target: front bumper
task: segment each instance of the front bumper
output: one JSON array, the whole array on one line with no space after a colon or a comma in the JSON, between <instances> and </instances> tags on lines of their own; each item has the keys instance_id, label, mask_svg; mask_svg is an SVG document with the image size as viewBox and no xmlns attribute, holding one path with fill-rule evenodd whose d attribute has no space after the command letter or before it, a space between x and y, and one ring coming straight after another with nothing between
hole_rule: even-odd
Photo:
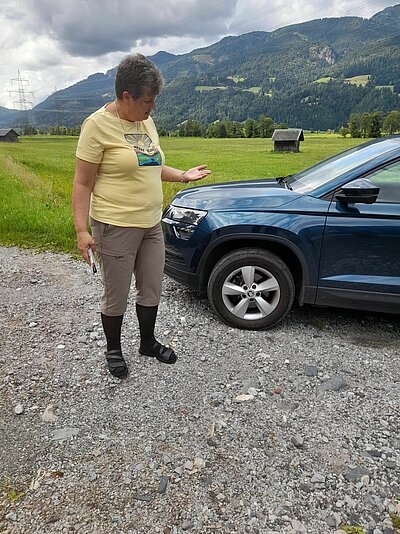
<instances>
[{"instance_id":1,"label":"front bumper","mask_svg":"<svg viewBox=\"0 0 400 534\"><path fill-rule=\"evenodd\" d=\"M178 260L176 254L171 254L166 246L166 253L164 271L168 276L182 284L192 289L196 290L200 290L200 281L199 276L195 273L188 270L182 262Z\"/></svg>"},{"instance_id":2,"label":"front bumper","mask_svg":"<svg viewBox=\"0 0 400 534\"><path fill-rule=\"evenodd\" d=\"M181 223L176 223L167 219L163 219L162 223L164 235L165 247L165 261L164 272L173 279L194 290L199 290L201 285L199 274L197 272L199 253L197 246L197 240L192 238L188 240L184 240L177 237L176 227L182 227Z\"/></svg>"}]
</instances>

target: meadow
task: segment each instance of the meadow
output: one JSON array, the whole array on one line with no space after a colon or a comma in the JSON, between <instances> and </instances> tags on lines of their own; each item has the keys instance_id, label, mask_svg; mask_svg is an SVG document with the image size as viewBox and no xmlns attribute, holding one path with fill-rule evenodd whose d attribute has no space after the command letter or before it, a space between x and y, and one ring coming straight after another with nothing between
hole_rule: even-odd
<instances>
[{"instance_id":1,"label":"meadow","mask_svg":"<svg viewBox=\"0 0 400 534\"><path fill-rule=\"evenodd\" d=\"M19 143L0 143L0 244L67 252L76 255L75 235L71 210L71 195L77 137L34 136L20 139ZM329 156L360 143L360 139L342 138L332 134L307 134L299 153L274 153L271 139L214 139L192 138L161 138L161 144L166 156L166 164L184 170L199 164L207 164L212 171L212 175L201 183L206 184L230 181L282 176L299 171ZM164 183L164 203L167 204L184 185Z\"/></svg>"}]
</instances>

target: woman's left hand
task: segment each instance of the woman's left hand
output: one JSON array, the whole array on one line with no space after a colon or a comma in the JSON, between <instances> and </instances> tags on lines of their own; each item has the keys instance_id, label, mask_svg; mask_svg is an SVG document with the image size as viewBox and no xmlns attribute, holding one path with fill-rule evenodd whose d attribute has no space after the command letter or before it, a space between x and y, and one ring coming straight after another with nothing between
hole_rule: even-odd
<instances>
[{"instance_id":1,"label":"woman's left hand","mask_svg":"<svg viewBox=\"0 0 400 534\"><path fill-rule=\"evenodd\" d=\"M196 167L195 167L188 170L182 173L181 178L182 176L182 182L185 183L196 181L200 180L208 176L211 172L212 171L207 169L207 165L201 165Z\"/></svg>"}]
</instances>

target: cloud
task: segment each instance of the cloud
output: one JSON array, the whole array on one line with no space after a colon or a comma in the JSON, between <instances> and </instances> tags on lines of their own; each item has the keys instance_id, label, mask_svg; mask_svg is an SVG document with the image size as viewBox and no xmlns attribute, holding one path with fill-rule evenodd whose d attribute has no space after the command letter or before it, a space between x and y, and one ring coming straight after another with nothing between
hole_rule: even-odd
<instances>
[{"instance_id":1,"label":"cloud","mask_svg":"<svg viewBox=\"0 0 400 534\"><path fill-rule=\"evenodd\" d=\"M152 40L174 36L187 36L198 37L225 34L230 18L235 12L237 0L220 0L207 6L202 0L154 0L150 2L143 0L70 0L66 3L55 0L22 0L10 15L15 19L19 15L20 23L28 32L49 35L69 54L83 57L98 56L111 52L128 50L140 43L146 43Z\"/></svg>"}]
</instances>

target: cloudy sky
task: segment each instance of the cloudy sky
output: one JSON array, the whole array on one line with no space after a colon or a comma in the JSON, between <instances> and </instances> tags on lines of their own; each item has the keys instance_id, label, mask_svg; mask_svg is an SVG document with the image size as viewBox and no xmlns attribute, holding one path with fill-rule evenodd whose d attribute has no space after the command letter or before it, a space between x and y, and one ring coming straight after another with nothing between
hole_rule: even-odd
<instances>
[{"instance_id":1,"label":"cloudy sky","mask_svg":"<svg viewBox=\"0 0 400 534\"><path fill-rule=\"evenodd\" d=\"M367 18L386 7L397 4L395 0L68 0L0 0L0 105L11 108L18 108L18 93L10 92L18 89L18 70L23 81L26 101L36 105L56 89L62 89L96 72L103 72L115 66L128 52L139 51L149 56L161 50L176 54L182 54L218 41L226 35L238 35L256 30L269 31L291 24L319 18L342 16L358 16Z\"/></svg>"}]
</instances>

